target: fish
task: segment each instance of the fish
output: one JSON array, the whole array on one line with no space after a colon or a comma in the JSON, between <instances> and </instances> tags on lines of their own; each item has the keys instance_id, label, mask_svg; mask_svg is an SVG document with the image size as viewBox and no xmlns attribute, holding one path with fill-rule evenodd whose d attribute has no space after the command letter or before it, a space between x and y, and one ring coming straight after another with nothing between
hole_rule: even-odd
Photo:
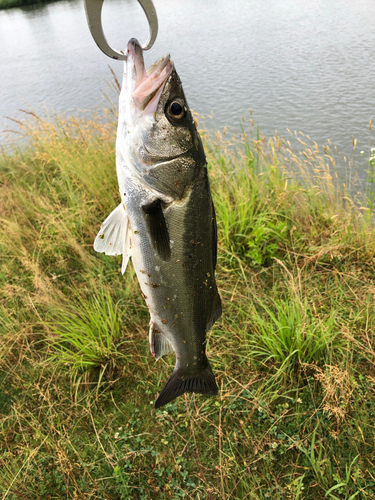
<instances>
[{"instance_id":1,"label":"fish","mask_svg":"<svg viewBox=\"0 0 375 500\"><path fill-rule=\"evenodd\" d=\"M218 387L206 353L206 334L222 314L221 300L215 279L217 256L217 228L215 210L212 198L204 149L193 115L188 105L181 82L169 55L162 56L146 72L142 48L136 39L131 39L127 47L122 86L119 98L119 113L116 144L116 166L121 202L103 223L94 243L94 250L110 255L122 255L121 273L125 272L130 256L150 315L149 341L151 353L157 360L167 353L175 353L176 359L174 371L155 402L155 408L160 408L186 392L214 395L218 395Z\"/></svg>"}]
</instances>

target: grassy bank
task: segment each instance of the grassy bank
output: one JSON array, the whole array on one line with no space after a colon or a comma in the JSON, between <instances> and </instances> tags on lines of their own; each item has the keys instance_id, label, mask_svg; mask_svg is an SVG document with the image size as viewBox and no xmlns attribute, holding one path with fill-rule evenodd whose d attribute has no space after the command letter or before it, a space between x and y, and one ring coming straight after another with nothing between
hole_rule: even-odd
<instances>
[{"instance_id":1,"label":"grassy bank","mask_svg":"<svg viewBox=\"0 0 375 500\"><path fill-rule=\"evenodd\" d=\"M92 243L101 223L119 202L114 151L116 117L109 115L106 120L65 119L53 117L47 122L31 114L18 130L29 138L30 146L0 159L0 487L3 499L181 499L375 499L375 466L374 462L375 366L374 355L375 237L365 200L352 200L345 187L337 182L329 149L322 152L306 142L304 154L294 155L284 140L248 136L205 138L219 231L218 280L225 313L209 334L208 353L221 390L217 399L187 394L157 412L152 405L174 366L173 355L155 363L148 349L148 314L131 266L123 277L120 272L121 260L93 253Z\"/></svg>"},{"instance_id":2,"label":"grassy bank","mask_svg":"<svg viewBox=\"0 0 375 500\"><path fill-rule=\"evenodd\" d=\"M20 7L37 4L41 4L50 3L57 0L0 0L0 10L2 9L6 9L16 7Z\"/></svg>"}]
</instances>

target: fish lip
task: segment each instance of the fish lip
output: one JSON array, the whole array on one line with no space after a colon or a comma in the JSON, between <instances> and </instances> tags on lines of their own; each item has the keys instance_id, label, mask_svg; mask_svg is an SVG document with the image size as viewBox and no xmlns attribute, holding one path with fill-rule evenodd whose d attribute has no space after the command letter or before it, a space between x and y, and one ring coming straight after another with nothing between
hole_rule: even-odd
<instances>
[{"instance_id":1,"label":"fish lip","mask_svg":"<svg viewBox=\"0 0 375 500\"><path fill-rule=\"evenodd\" d=\"M143 50L137 39L133 38L128 41L127 52L128 56L126 64L127 68L126 72L133 75L133 85L129 88L131 97L137 109L144 114L151 114L155 112L163 89L174 68L173 62L169 59L171 55L167 54L161 57L155 62L151 66L146 72L145 68L143 54Z\"/></svg>"},{"instance_id":2,"label":"fish lip","mask_svg":"<svg viewBox=\"0 0 375 500\"><path fill-rule=\"evenodd\" d=\"M133 88L133 92L138 87L141 85L145 78L146 74L143 55L143 50L140 44L137 39L131 38L128 43L127 48L127 59L126 64L127 68L127 72L134 72L135 76L135 84Z\"/></svg>"},{"instance_id":3,"label":"fish lip","mask_svg":"<svg viewBox=\"0 0 375 500\"><path fill-rule=\"evenodd\" d=\"M138 53L138 55L143 56L143 51L142 47L139 42L136 38L131 38L128 43L127 48L128 55L130 52L133 57L136 55L136 50Z\"/></svg>"},{"instance_id":4,"label":"fish lip","mask_svg":"<svg viewBox=\"0 0 375 500\"><path fill-rule=\"evenodd\" d=\"M173 64L170 58L170 54L164 54L166 55L160 57L158 60L153 63L147 71L147 77L151 77L153 74L158 72L159 70L159 74L167 65L173 65Z\"/></svg>"}]
</instances>

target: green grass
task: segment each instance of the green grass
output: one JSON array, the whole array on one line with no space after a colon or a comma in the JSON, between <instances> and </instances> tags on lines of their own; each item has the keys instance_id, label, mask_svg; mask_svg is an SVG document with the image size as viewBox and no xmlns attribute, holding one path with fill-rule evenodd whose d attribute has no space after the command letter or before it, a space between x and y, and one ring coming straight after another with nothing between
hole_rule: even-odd
<instances>
[{"instance_id":1,"label":"green grass","mask_svg":"<svg viewBox=\"0 0 375 500\"><path fill-rule=\"evenodd\" d=\"M148 312L131 266L123 277L120 272L121 260L94 253L92 245L101 224L119 202L115 165L115 139L116 117L108 111L106 117L93 119L52 117L46 121L31 113L17 127L29 143L0 158L0 492L3 499L203 499L346 500L375 498L374 428L375 400L375 237L366 197L351 197L350 185L339 182L328 145L322 153L310 140L301 137L305 150L295 155L287 141L277 136L268 141L251 129L231 138L217 132L215 138L203 133L218 221L219 243L217 278L224 305L223 315L208 335L208 353L221 391L216 399L188 393L157 412L152 405L174 367L173 355L155 363L148 346Z\"/></svg>"}]
</instances>

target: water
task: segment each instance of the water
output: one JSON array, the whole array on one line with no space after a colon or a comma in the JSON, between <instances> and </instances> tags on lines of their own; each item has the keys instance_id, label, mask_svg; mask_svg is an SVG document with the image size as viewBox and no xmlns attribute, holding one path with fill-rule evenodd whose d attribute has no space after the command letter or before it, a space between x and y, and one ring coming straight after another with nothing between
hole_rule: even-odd
<instances>
[{"instance_id":1,"label":"water","mask_svg":"<svg viewBox=\"0 0 375 500\"><path fill-rule=\"evenodd\" d=\"M359 150L368 150L368 121L375 118L375 67L374 58L375 36L375 1L368 0L250 0L155 0L159 21L159 36L153 48L146 53L146 64L150 64L163 53L170 52L182 80L190 106L204 116L212 113L217 127L229 126L239 132L241 116L248 120L248 109L252 108L254 121L267 136L278 132L286 137L286 128L303 132L322 145L329 139L345 155L352 156L352 136L358 140L355 156L360 177L364 178L365 160L359 156ZM111 79L108 63L120 78L123 63L108 59L95 45L88 30L82 0L69 0L38 6L0 11L0 116L17 116L17 109L30 106L42 114L44 103L49 110L73 113L80 109L102 108L104 100L105 79ZM106 35L111 45L118 49L125 49L129 37L136 37L143 43L148 35L147 21L136 0L106 0L103 9L103 22ZM0 128L7 128L8 122L0 117Z\"/></svg>"}]
</instances>

